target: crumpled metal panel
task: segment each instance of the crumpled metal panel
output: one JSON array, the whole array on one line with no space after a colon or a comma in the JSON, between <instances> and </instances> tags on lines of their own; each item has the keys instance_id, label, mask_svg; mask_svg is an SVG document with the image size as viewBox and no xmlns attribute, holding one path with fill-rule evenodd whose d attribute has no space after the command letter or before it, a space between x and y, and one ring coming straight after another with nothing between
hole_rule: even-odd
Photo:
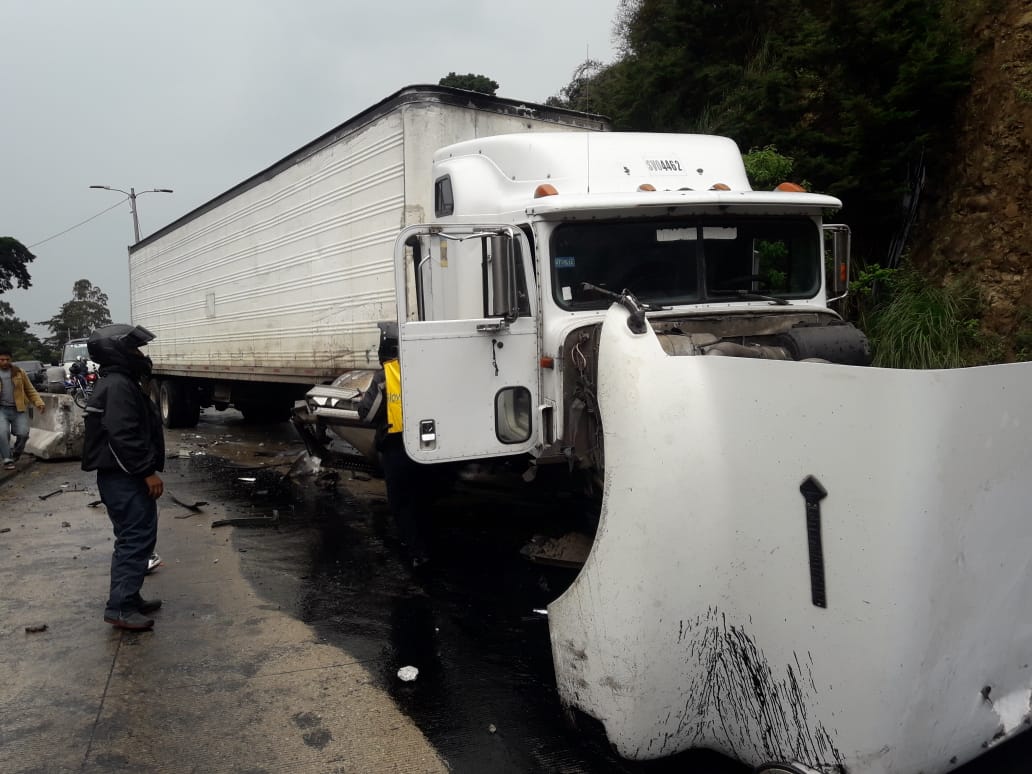
<instances>
[{"instance_id":1,"label":"crumpled metal panel","mask_svg":"<svg viewBox=\"0 0 1032 774\"><path fill-rule=\"evenodd\" d=\"M904 371L808 363L666 355L651 330L636 336L626 327L627 312L614 306L602 327L598 393L605 430L606 483L599 531L587 563L571 588L548 608L560 699L600 720L620 754L633 759L659 758L692 747L712 748L753 765L771 761L797 762L821 772L946 772L1028 725L1032 657L1032 363L943 371ZM811 476L828 494L809 509L800 486ZM818 560L808 530L816 516L820 524ZM816 582L822 581L826 607L816 606Z\"/></svg>"}]
</instances>

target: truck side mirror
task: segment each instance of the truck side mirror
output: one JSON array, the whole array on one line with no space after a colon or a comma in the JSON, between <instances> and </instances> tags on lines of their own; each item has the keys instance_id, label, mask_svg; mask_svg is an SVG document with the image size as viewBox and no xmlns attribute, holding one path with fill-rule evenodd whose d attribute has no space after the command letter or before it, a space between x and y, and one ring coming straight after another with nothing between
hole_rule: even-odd
<instances>
[{"instance_id":1,"label":"truck side mirror","mask_svg":"<svg viewBox=\"0 0 1032 774\"><path fill-rule=\"evenodd\" d=\"M839 300L845 297L848 293L850 270L851 232L848 226L844 224L825 224L823 228L825 249L825 266L826 270L828 302Z\"/></svg>"},{"instance_id":2,"label":"truck side mirror","mask_svg":"<svg viewBox=\"0 0 1032 774\"><path fill-rule=\"evenodd\" d=\"M518 285L516 274L517 262L514 253L516 242L510 235L499 235L490 237L490 297L489 316L501 317L508 322L514 322L519 316Z\"/></svg>"}]
</instances>

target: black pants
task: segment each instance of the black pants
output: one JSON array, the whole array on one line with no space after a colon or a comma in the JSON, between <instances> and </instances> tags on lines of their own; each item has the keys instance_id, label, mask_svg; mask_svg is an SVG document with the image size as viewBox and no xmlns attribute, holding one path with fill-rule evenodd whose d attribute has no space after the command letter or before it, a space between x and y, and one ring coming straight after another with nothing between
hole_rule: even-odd
<instances>
[{"instance_id":1,"label":"black pants","mask_svg":"<svg viewBox=\"0 0 1032 774\"><path fill-rule=\"evenodd\" d=\"M106 609L106 615L126 615L138 609L141 589L146 574L149 558L155 549L157 530L157 502L149 496L147 486L143 478L118 472L98 471L97 478L99 492L113 526L115 539L111 567L110 591Z\"/></svg>"},{"instance_id":2,"label":"black pants","mask_svg":"<svg viewBox=\"0 0 1032 774\"><path fill-rule=\"evenodd\" d=\"M414 462L405 452L401 433L386 434L380 447L388 500L400 539L413 558L427 558L429 550L429 508L432 500L431 479L427 466Z\"/></svg>"}]
</instances>

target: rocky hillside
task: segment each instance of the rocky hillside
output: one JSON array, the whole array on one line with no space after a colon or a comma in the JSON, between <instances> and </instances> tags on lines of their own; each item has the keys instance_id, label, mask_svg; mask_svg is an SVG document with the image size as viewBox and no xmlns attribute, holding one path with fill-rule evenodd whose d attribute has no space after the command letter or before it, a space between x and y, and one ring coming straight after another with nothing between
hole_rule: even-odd
<instances>
[{"instance_id":1,"label":"rocky hillside","mask_svg":"<svg viewBox=\"0 0 1032 774\"><path fill-rule=\"evenodd\" d=\"M940 191L926 190L924 207L915 235L914 262L932 276L948 281L965 280L979 287L983 301L983 328L992 360L1032 360L1032 0L996 0L976 26L978 53L971 92L962 107L955 146Z\"/></svg>"}]
</instances>

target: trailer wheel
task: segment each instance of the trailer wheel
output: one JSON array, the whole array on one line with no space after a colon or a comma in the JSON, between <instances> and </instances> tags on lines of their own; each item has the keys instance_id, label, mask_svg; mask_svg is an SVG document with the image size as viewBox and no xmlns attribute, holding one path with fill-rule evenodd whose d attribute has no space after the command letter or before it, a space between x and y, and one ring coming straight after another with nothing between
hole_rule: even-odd
<instances>
[{"instance_id":1,"label":"trailer wheel","mask_svg":"<svg viewBox=\"0 0 1032 774\"><path fill-rule=\"evenodd\" d=\"M157 389L158 395L157 403L163 426L168 428L196 427L200 412L199 402L189 388L177 380L166 380L159 381Z\"/></svg>"}]
</instances>

